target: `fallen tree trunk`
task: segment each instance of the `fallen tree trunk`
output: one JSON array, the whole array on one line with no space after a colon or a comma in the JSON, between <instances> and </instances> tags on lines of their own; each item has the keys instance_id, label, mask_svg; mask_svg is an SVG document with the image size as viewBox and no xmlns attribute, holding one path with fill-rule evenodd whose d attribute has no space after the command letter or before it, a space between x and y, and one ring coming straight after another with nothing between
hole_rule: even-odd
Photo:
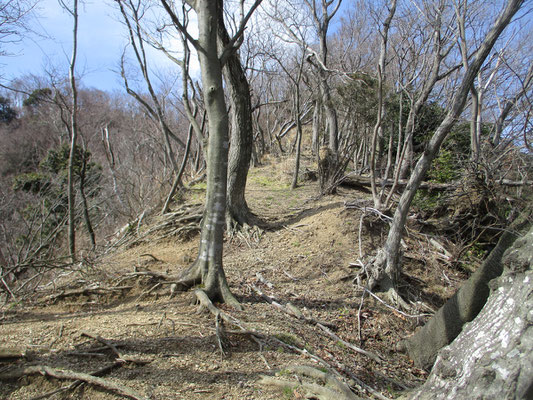
<instances>
[{"instance_id":1,"label":"fallen tree trunk","mask_svg":"<svg viewBox=\"0 0 533 400\"><path fill-rule=\"evenodd\" d=\"M343 177L341 181L340 186L348 187L357 189L362 188L371 188L371 182L370 177L350 174ZM418 188L418 189L429 190L442 190L453 189L459 186L457 182L446 183L428 182L422 182ZM503 186L514 187L529 186L533 186L533 181L514 181L505 179L495 181L496 184ZM379 186L392 187L394 182L391 180L377 181L375 185ZM404 188L407 184L409 180L398 180L397 189Z\"/></svg>"},{"instance_id":2,"label":"fallen tree trunk","mask_svg":"<svg viewBox=\"0 0 533 400\"><path fill-rule=\"evenodd\" d=\"M340 186L348 187L353 188L371 188L371 182L370 177L362 176L351 175L347 175L341 180ZM444 190L454 188L456 185L453 183L442 183L426 182L422 182L419 187L419 189L437 190ZM379 186L392 187L393 181L386 180L385 182L381 181L377 181L375 185ZM404 188L407 184L407 180L399 180L398 183L397 188Z\"/></svg>"},{"instance_id":3,"label":"fallen tree trunk","mask_svg":"<svg viewBox=\"0 0 533 400\"><path fill-rule=\"evenodd\" d=\"M533 271L533 227L526 235L515 241L514 245L506 252L502 262L505 270L502 276L490 282L491 294L485 306L476 318L465 326L462 332L451 344L440 351L432 371L425 384L408 396L412 400L480 398L487 399L533 399L533 359L530 352L533 347L533 298L532 293Z\"/></svg>"}]
</instances>

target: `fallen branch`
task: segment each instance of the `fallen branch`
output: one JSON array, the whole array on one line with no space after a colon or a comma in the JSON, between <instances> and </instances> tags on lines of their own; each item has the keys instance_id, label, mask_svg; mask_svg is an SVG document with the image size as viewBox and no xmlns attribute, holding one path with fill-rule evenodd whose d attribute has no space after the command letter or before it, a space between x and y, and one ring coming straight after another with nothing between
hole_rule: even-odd
<instances>
[{"instance_id":1,"label":"fallen branch","mask_svg":"<svg viewBox=\"0 0 533 400\"><path fill-rule=\"evenodd\" d=\"M10 348L0 347L0 361L9 361L15 359L24 358L28 355L25 349L17 348Z\"/></svg>"},{"instance_id":2,"label":"fallen branch","mask_svg":"<svg viewBox=\"0 0 533 400\"><path fill-rule=\"evenodd\" d=\"M349 175L344 176L340 184L342 186L358 189L362 187L366 188L371 187L370 177ZM457 186L456 184L452 183L442 183L426 182L422 182L419 187L419 189L436 190L444 190L453 188ZM376 182L376 185L382 186L389 187L393 186L393 181L387 181L386 182L380 181ZM408 181L406 180L399 180L398 182L397 189L401 188L406 186Z\"/></svg>"},{"instance_id":3,"label":"fallen branch","mask_svg":"<svg viewBox=\"0 0 533 400\"><path fill-rule=\"evenodd\" d=\"M53 368L41 365L37 365L23 368L19 370L6 373L0 374L0 381L7 381L21 378L22 377L30 375L40 375L53 377L59 379L67 379L79 381L98 386L128 398L136 400L148 400L148 397L141 395L132 389L125 386L100 377L94 376L86 373L82 373L69 370Z\"/></svg>"},{"instance_id":4,"label":"fallen branch","mask_svg":"<svg viewBox=\"0 0 533 400\"><path fill-rule=\"evenodd\" d=\"M58 393L64 392L75 389L77 387L83 384L85 382L77 380L66 386L48 392L33 398L30 400L38 400L46 398L54 395ZM96 376L101 376L122 365L120 362L116 362L92 373L89 375Z\"/></svg>"},{"instance_id":5,"label":"fallen branch","mask_svg":"<svg viewBox=\"0 0 533 400\"><path fill-rule=\"evenodd\" d=\"M118 291L128 290L133 288L133 286L119 286L115 287L89 287L76 289L66 290L59 293L53 294L45 298L45 300L53 301L67 297L73 296L77 296L86 295L86 296L93 295L100 295Z\"/></svg>"},{"instance_id":6,"label":"fallen branch","mask_svg":"<svg viewBox=\"0 0 533 400\"><path fill-rule=\"evenodd\" d=\"M309 324L314 325L320 324L335 329L336 327L335 325L325 321L319 321L311 317L307 317L295 306L290 303L287 303L284 305L280 303L274 298L263 293L260 288L253 284L249 286L262 298L270 304L275 307L279 310L289 315L305 322Z\"/></svg>"},{"instance_id":7,"label":"fallen branch","mask_svg":"<svg viewBox=\"0 0 533 400\"><path fill-rule=\"evenodd\" d=\"M372 359L378 363L382 363L382 358L377 355L373 353L360 348L350 343L345 341L326 327L319 323L316 325L328 335L338 342L342 343L345 346L358 353L366 356Z\"/></svg>"},{"instance_id":8,"label":"fallen branch","mask_svg":"<svg viewBox=\"0 0 533 400\"><path fill-rule=\"evenodd\" d=\"M83 336L91 338L103 344L108 348L117 356L115 361L125 363L131 362L131 363L144 365L152 362L152 359L150 358L145 359L130 355L122 354L113 343L97 335L94 335L85 331L80 334Z\"/></svg>"},{"instance_id":9,"label":"fallen branch","mask_svg":"<svg viewBox=\"0 0 533 400\"><path fill-rule=\"evenodd\" d=\"M228 333L246 335L259 339L272 341L294 352L310 359L315 362L324 366L337 376L339 380L342 379L342 375L338 372L325 360L313 354L306 349L303 349L283 341L275 337L269 336L253 329L246 329L240 321L215 307L203 290L198 289L194 292L200 303L200 304L211 312L215 316L219 315L225 321L239 328L239 331L225 331ZM390 400L379 393L379 392L363 382L350 372L342 364L337 361L335 361L338 368L352 379L356 385L369 392L376 397L382 400ZM358 399L356 396L352 399Z\"/></svg>"}]
</instances>

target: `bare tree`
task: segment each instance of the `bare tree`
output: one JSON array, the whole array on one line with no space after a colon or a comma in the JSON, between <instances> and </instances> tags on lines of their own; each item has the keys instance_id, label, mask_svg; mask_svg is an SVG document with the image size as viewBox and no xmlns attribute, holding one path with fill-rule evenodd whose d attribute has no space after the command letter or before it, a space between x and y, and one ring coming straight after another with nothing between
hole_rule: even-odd
<instances>
[{"instance_id":1,"label":"bare tree","mask_svg":"<svg viewBox=\"0 0 533 400\"><path fill-rule=\"evenodd\" d=\"M28 30L28 19L36 3L36 0L5 0L0 3L0 56L6 55L6 51L1 48L1 44L16 42L22 33Z\"/></svg>"},{"instance_id":2,"label":"bare tree","mask_svg":"<svg viewBox=\"0 0 533 400\"><path fill-rule=\"evenodd\" d=\"M377 90L378 106L376 122L373 132L370 159L371 187L374 205L377 209L381 209L383 194L383 190L379 195L376 186L376 154L378 137L382 136L382 124L384 109L384 102L383 98L384 94L383 86L385 78L385 72L387 53L387 49L389 32L392 20L396 11L396 0L391 0L389 5L387 7L389 12L383 23L383 28L380 32L381 37L379 61L377 67L377 71L378 85Z\"/></svg>"},{"instance_id":3,"label":"bare tree","mask_svg":"<svg viewBox=\"0 0 533 400\"><path fill-rule=\"evenodd\" d=\"M67 188L69 217L68 228L69 254L73 262L76 260L76 247L75 243L76 239L75 224L75 202L74 179L74 166L78 134L78 96L76 78L75 72L78 46L78 21L79 17L78 10L78 0L73 0L71 8L63 0L59 0L60 6L72 16L73 20L72 39L72 52L69 69L69 78L71 93L70 124L70 151L68 167L68 184Z\"/></svg>"},{"instance_id":4,"label":"bare tree","mask_svg":"<svg viewBox=\"0 0 533 400\"><path fill-rule=\"evenodd\" d=\"M285 3L278 1L274 1L269 13L270 17L282 26L287 37L285 40L296 43L305 49L308 54L307 60L314 68L317 78L318 93L316 105L323 107L323 112L326 128L326 135L328 143L328 151L324 152L321 171L321 191L324 193L335 190L336 185L332 184L337 175L339 164L339 125L337 113L334 105L330 81L332 72L328 66L328 33L331 22L339 10L342 0L303 0L302 2L290 3ZM308 36L302 26L302 22L297 20L302 14L303 9L311 19L307 24L312 26L318 43L318 51L310 44ZM315 118L315 122L319 123L319 118Z\"/></svg>"},{"instance_id":5,"label":"bare tree","mask_svg":"<svg viewBox=\"0 0 533 400\"><path fill-rule=\"evenodd\" d=\"M522 6L524 2L523 0L508 0L504 8L484 38L480 46L471 57L471 61L465 71L444 119L428 143L422 156L417 163L411 175L397 207L385 245L379 250L373 263L367 268L368 280L368 286L372 288L379 284L383 291L387 292L393 301L402 302L397 292L396 286L400 270L400 244L409 208L417 190L424 177L432 161L437 154L442 143L463 111L469 93L473 82L502 32Z\"/></svg>"}]
</instances>

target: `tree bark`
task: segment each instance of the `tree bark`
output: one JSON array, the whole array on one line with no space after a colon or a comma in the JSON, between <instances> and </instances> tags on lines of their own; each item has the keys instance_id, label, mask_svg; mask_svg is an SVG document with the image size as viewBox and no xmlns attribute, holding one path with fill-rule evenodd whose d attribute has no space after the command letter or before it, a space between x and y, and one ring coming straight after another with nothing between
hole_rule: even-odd
<instances>
[{"instance_id":1,"label":"tree bark","mask_svg":"<svg viewBox=\"0 0 533 400\"><path fill-rule=\"evenodd\" d=\"M248 225L254 225L256 221L249 209L245 196L247 178L252 154L253 138L252 112L250 88L248 81L242 67L238 52L233 52L228 58L223 68L224 77L229 93L231 128L228 173L228 190L226 210L227 228L232 230L234 223L241 226ZM218 17L218 36L220 41L219 46L221 50L231 41L224 24L223 14L221 12ZM223 0L217 0L221 9Z\"/></svg>"},{"instance_id":2,"label":"tree bark","mask_svg":"<svg viewBox=\"0 0 533 400\"><path fill-rule=\"evenodd\" d=\"M74 179L74 160L76 152L76 145L78 134L77 103L77 89L75 71L77 53L78 13L78 0L74 0L72 10L68 9L73 18L73 46L69 72L69 76L71 91L72 106L71 113L71 138L70 151L68 165L68 177L67 175L68 185L67 193L68 201L68 236L69 254L72 262L76 262L75 227L75 202Z\"/></svg>"},{"instance_id":3,"label":"tree bark","mask_svg":"<svg viewBox=\"0 0 533 400\"><path fill-rule=\"evenodd\" d=\"M528 223L527 219L521 218L500 237L498 243L481 266L476 271L459 289L415 335L404 342L410 357L418 367L428 369L433 365L438 351L457 337L466 323L472 321L478 314L485 304L489 295L489 281L501 275L503 271L502 260L505 251L513 244L517 237L515 231L523 229L525 224Z\"/></svg>"},{"instance_id":4,"label":"tree bark","mask_svg":"<svg viewBox=\"0 0 533 400\"><path fill-rule=\"evenodd\" d=\"M505 253L503 261L504 275L490 282L491 293L486 305L475 319L465 327L461 333L451 344L440 351L432 371L425 384L409 395L409 399L415 400L462 399L533 399L533 359L530 352L533 347L533 296L531 296L531 283L533 279L533 227L526 235L516 241L513 247Z\"/></svg>"},{"instance_id":5,"label":"tree bark","mask_svg":"<svg viewBox=\"0 0 533 400\"><path fill-rule=\"evenodd\" d=\"M225 302L236 307L240 307L238 302L230 291L223 268L223 236L225 221L228 164L229 132L228 113L226 107L222 77L222 64L218 54L217 39L217 30L213 25L213 21L217 21L222 11L219 7L219 3L211 0L198 0L194 3L197 14L199 34L198 39L193 42L198 52L202 81L202 88L208 120L209 135L207 169L207 184L205 208L200 240L199 253L195 262L181 276L182 284L189 287L200 282L203 286L203 290L211 300ZM177 26L182 26L172 10L166 0L160 1ZM186 31L182 32L187 35Z\"/></svg>"}]
</instances>

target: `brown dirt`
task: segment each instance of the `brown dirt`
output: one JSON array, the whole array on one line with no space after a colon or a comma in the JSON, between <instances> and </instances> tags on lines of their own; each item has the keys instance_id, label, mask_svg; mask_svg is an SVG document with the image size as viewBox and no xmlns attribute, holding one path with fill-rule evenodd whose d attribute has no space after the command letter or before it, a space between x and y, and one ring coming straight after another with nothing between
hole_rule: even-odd
<instances>
[{"instance_id":1,"label":"brown dirt","mask_svg":"<svg viewBox=\"0 0 533 400\"><path fill-rule=\"evenodd\" d=\"M143 276L127 277L133 271L154 271L175 276L195 259L198 236L186 241L175 239L145 241L130 248L124 247L102 258L94 265L64 272L54 282L55 286L42 286L29 303L5 305L0 323L0 347L18 347L34 353L27 359L0 364L0 374L16 367L37 364L83 372L95 371L112 363L115 357L109 350L99 350L97 357L84 354L100 344L80 334L85 331L114 342L122 353L151 360L147 365L127 364L108 373L105 378L129 387L152 399L302 399L296 390L282 392L260 386L257 382L262 374L268 375L294 364L317 365L308 357L292 352L274 339L279 339L321 357L332 365L342 365L361 380L390 399L407 387L413 387L423 382L426 373L415 368L406 356L394 351L396 343L411 332L428 317L406 317L366 295L361 307L362 293L351 281L358 268L349 266L359 258L358 238L361 209L345 209L344 202L365 198L366 194L343 190L335 196L316 199L316 182L306 182L294 191L288 190L292 159L251 170L248 197L252 210L274 227L264 232L258 241L244 235L237 235L225 243L225 270L232 289L245 308L240 312L218 305L250 328L263 332L266 337L261 345L244 335L229 333L225 357L221 354L217 342L214 317L208 313L197 313L197 306L191 304L192 292L183 292L169 299L169 285L163 285L146 295L140 296L159 282L156 278ZM411 314L427 313L427 307L435 309L454 292L464 276L431 256L434 249L413 226L405 240L407 248L404 263L405 292L415 301ZM282 304L291 303L307 316L334 325L336 334L344 340L380 355L385 361L381 364L348 349L328 336L316 326L304 323L267 303L251 288L253 284ZM51 378L31 376L0 384L0 399L29 399L71 383ZM387 224L373 216L366 216L362 225L362 253L370 256L384 240ZM48 397L55 399L113 399L122 397L92 385L82 385L77 389ZM50 299L50 295L67 289L89 287L91 284L103 287L127 286L131 287L107 293L74 295ZM360 396L371 397L368 392L355 388ZM358 314L360 318L361 341L359 337ZM191 196L200 197L196 189Z\"/></svg>"}]
</instances>

